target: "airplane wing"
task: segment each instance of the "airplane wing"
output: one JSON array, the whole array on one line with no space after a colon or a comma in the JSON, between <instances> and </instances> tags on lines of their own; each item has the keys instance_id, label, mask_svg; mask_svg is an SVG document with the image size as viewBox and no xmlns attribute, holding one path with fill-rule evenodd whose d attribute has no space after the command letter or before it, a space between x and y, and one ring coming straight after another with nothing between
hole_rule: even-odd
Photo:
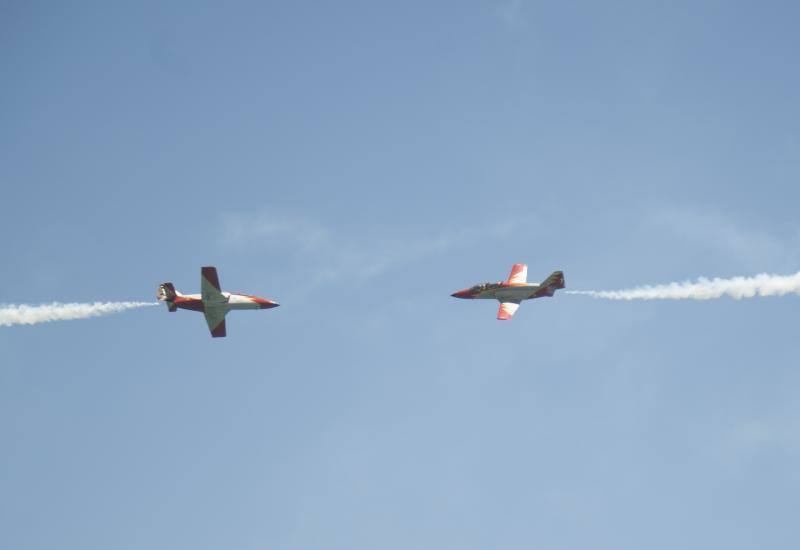
<instances>
[{"instance_id":1,"label":"airplane wing","mask_svg":"<svg viewBox=\"0 0 800 550\"><path fill-rule=\"evenodd\" d=\"M224 302L225 299L221 292L219 281L216 269L215 267L201 267L201 296L204 303Z\"/></svg>"},{"instance_id":2,"label":"airplane wing","mask_svg":"<svg viewBox=\"0 0 800 550\"><path fill-rule=\"evenodd\" d=\"M512 284L525 284L527 281L527 265L519 263L513 265L511 272L508 278L507 283Z\"/></svg>"},{"instance_id":3,"label":"airplane wing","mask_svg":"<svg viewBox=\"0 0 800 550\"><path fill-rule=\"evenodd\" d=\"M226 337L226 328L225 319L226 311L222 308L206 308L204 314L212 337Z\"/></svg>"},{"instance_id":4,"label":"airplane wing","mask_svg":"<svg viewBox=\"0 0 800 550\"><path fill-rule=\"evenodd\" d=\"M519 302L501 302L499 308L497 318L499 320L511 320L513 316L519 307Z\"/></svg>"}]
</instances>

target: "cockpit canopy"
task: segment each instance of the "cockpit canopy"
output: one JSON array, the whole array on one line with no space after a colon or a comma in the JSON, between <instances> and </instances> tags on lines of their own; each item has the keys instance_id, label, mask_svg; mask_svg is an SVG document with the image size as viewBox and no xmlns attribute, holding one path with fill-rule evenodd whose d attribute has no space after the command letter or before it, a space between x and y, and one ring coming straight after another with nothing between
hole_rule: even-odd
<instances>
[{"instance_id":1,"label":"cockpit canopy","mask_svg":"<svg viewBox=\"0 0 800 550\"><path fill-rule=\"evenodd\" d=\"M484 283L478 284L474 286L470 289L471 292L476 293L482 292L488 290L502 287L504 283L500 282L493 283L491 282L486 282Z\"/></svg>"}]
</instances>

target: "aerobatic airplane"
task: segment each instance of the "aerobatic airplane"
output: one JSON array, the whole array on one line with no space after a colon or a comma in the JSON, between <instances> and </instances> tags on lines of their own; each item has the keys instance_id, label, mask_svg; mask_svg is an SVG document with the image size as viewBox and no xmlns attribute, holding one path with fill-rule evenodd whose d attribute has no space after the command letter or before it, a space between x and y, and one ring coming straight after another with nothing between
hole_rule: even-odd
<instances>
[{"instance_id":1,"label":"aerobatic airplane","mask_svg":"<svg viewBox=\"0 0 800 550\"><path fill-rule=\"evenodd\" d=\"M513 266L507 281L503 282L478 284L468 289L462 290L452 294L453 297L465 299L497 299L500 304L497 320L511 320L523 300L545 297L552 297L557 289L563 289L565 285L563 272L555 270L542 284L527 283L527 265L518 263Z\"/></svg>"},{"instance_id":2,"label":"aerobatic airplane","mask_svg":"<svg viewBox=\"0 0 800 550\"><path fill-rule=\"evenodd\" d=\"M220 288L216 267L201 267L201 294L184 295L176 291L172 283L168 282L160 285L157 292L158 301L165 301L169 311L174 312L178 309L184 309L203 312L205 316L212 337L226 337L225 315L232 310L255 309L267 309L277 307L278 303L267 299L247 294L222 292Z\"/></svg>"}]
</instances>

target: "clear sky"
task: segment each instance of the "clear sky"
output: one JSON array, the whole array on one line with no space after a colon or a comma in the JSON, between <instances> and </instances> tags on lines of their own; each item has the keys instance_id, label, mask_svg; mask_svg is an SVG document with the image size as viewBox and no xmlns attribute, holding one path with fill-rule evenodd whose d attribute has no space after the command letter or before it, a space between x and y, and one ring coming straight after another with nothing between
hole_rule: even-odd
<instances>
[{"instance_id":1,"label":"clear sky","mask_svg":"<svg viewBox=\"0 0 800 550\"><path fill-rule=\"evenodd\" d=\"M210 339L202 314L151 307L97 319L0 328L0 547L11 549L579 549L796 549L800 535L799 298L620 303L566 295L524 303L511 323L496 322L496 302L454 300L449 294L479 281L504 279L514 262L526 262L534 282L561 268L572 289L609 289L709 276L793 273L800 269L800 82L797 2L486 2L0 2L0 183L2 187L0 303L154 300L157 284L170 280L183 292L198 292L200 265L217 265L223 288L261 294L283 304L276 310L230 314L227 339Z\"/></svg>"}]
</instances>

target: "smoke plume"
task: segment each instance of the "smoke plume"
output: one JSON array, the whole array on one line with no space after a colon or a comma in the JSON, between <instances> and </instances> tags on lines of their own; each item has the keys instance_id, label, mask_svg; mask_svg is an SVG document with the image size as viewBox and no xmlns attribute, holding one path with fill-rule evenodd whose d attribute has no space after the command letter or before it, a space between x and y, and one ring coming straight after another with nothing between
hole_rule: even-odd
<instances>
[{"instance_id":1,"label":"smoke plume","mask_svg":"<svg viewBox=\"0 0 800 550\"><path fill-rule=\"evenodd\" d=\"M105 302L83 303L55 303L40 305L0 305L0 326L9 326L21 324L32 325L51 321L81 319L105 315L130 309L158 305L157 303L147 302Z\"/></svg>"},{"instance_id":2,"label":"smoke plume","mask_svg":"<svg viewBox=\"0 0 800 550\"><path fill-rule=\"evenodd\" d=\"M728 296L738 300L745 298L772 296L782 296L788 294L800 294L800 272L788 276L765 274L761 274L751 277L736 277L727 279L719 278L709 279L700 277L697 281L675 282L659 285L634 287L636 288L609 291L605 290L568 291L568 293L613 300L707 300Z\"/></svg>"}]
</instances>

